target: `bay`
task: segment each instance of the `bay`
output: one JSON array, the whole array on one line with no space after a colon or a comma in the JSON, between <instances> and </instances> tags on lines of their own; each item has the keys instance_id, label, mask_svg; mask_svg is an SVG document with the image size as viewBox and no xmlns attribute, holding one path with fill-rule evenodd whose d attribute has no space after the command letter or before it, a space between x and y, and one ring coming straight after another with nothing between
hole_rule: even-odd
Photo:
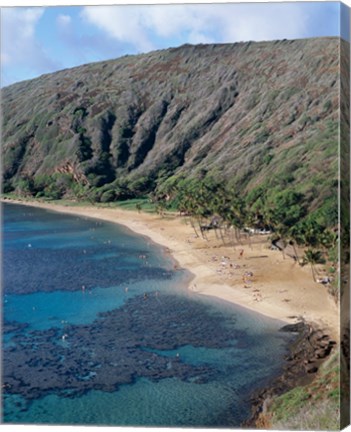
<instances>
[{"instance_id":1,"label":"bay","mask_svg":"<svg viewBox=\"0 0 351 432\"><path fill-rule=\"evenodd\" d=\"M3 422L8 423L33 424L78 424L82 425L238 427L248 416L250 411L249 397L252 391L266 383L281 370L289 336L278 331L282 323L220 300L199 295L187 289L191 274L184 270L174 270L174 261L161 247L119 225L20 205L4 204L3 209L3 357Z\"/></svg>"}]
</instances>

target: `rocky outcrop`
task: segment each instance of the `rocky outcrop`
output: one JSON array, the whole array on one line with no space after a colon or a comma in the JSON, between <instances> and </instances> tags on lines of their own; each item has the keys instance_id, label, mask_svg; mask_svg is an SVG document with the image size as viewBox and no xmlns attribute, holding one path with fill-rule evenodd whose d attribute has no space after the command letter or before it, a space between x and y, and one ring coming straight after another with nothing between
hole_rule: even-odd
<instances>
[{"instance_id":1,"label":"rocky outcrop","mask_svg":"<svg viewBox=\"0 0 351 432\"><path fill-rule=\"evenodd\" d=\"M305 385L311 382L323 361L329 356L336 344L327 332L303 321L301 321L295 324L287 325L281 328L281 332L289 332L296 333L296 337L290 346L289 353L286 357L286 362L280 375L270 383L268 387L259 390L252 395L252 413L250 418L245 422L244 426L253 427L260 427L261 415L265 413L266 409L273 397L278 396L286 392L299 385ZM262 426L268 426L263 424Z\"/></svg>"}]
</instances>

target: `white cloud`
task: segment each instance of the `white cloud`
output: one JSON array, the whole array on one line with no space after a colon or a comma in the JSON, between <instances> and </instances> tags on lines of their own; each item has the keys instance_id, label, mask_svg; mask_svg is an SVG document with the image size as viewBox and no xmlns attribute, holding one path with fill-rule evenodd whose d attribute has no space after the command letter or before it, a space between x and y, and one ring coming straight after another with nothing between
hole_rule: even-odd
<instances>
[{"instance_id":1,"label":"white cloud","mask_svg":"<svg viewBox=\"0 0 351 432\"><path fill-rule=\"evenodd\" d=\"M212 38L200 32L194 31L192 33L191 31L188 37L188 42L191 44L206 44L215 43L215 40Z\"/></svg>"},{"instance_id":2,"label":"white cloud","mask_svg":"<svg viewBox=\"0 0 351 432\"><path fill-rule=\"evenodd\" d=\"M145 6L138 7L122 6L117 7L105 6L94 6L92 7L85 7L82 11L82 16L88 23L93 24L107 33L111 37L124 42L131 44L139 51L149 51L155 48L149 39L147 32L147 27L145 21Z\"/></svg>"},{"instance_id":3,"label":"white cloud","mask_svg":"<svg viewBox=\"0 0 351 432\"><path fill-rule=\"evenodd\" d=\"M62 14L60 14L57 19L57 22L60 27L66 27L70 25L72 21L72 20L71 16Z\"/></svg>"},{"instance_id":4,"label":"white cloud","mask_svg":"<svg viewBox=\"0 0 351 432\"><path fill-rule=\"evenodd\" d=\"M307 30L306 28L307 12L304 8L303 4L293 3L273 3L269 4L256 4L254 9L250 9L248 5L241 5L231 14L225 14L225 16L217 16L222 23L222 37L225 42L255 40L253 41L265 40L301 38L305 36Z\"/></svg>"},{"instance_id":5,"label":"white cloud","mask_svg":"<svg viewBox=\"0 0 351 432\"><path fill-rule=\"evenodd\" d=\"M145 11L144 25L161 37L171 37L176 35L181 30L188 30L192 25L191 23L193 18L191 13L192 9L191 6L181 5L162 5L160 6L156 6L148 7Z\"/></svg>"},{"instance_id":6,"label":"white cloud","mask_svg":"<svg viewBox=\"0 0 351 432\"><path fill-rule=\"evenodd\" d=\"M23 51L23 47L33 43L34 28L43 13L43 9L39 8L26 9L4 8L1 12L1 37L2 45L1 56L3 62L7 64L16 61L18 53Z\"/></svg>"},{"instance_id":7,"label":"white cloud","mask_svg":"<svg viewBox=\"0 0 351 432\"><path fill-rule=\"evenodd\" d=\"M39 21L43 16L45 9L41 8L3 8L1 11L1 57L2 67L13 67L31 69L38 73L42 73L47 72L53 69L57 66L47 55L42 45L36 40L35 31Z\"/></svg>"},{"instance_id":8,"label":"white cloud","mask_svg":"<svg viewBox=\"0 0 351 432\"><path fill-rule=\"evenodd\" d=\"M104 60L110 58L115 58L127 53L128 51L124 49L123 44L108 36L107 32L101 33L97 32L95 27L91 26L87 18L84 18L89 25L85 27L80 19L75 15L61 14L56 18L57 32L57 39L64 55L61 60L65 67L72 67L77 65L94 61Z\"/></svg>"},{"instance_id":9,"label":"white cloud","mask_svg":"<svg viewBox=\"0 0 351 432\"><path fill-rule=\"evenodd\" d=\"M182 38L183 42L195 43L226 42L231 42L253 40L266 40L305 37L307 15L303 4L294 3L248 4L211 4L128 6L108 6L84 7L82 14L86 21L98 27L111 37L130 44L138 51L147 51L157 47L159 41L174 38Z\"/></svg>"}]
</instances>

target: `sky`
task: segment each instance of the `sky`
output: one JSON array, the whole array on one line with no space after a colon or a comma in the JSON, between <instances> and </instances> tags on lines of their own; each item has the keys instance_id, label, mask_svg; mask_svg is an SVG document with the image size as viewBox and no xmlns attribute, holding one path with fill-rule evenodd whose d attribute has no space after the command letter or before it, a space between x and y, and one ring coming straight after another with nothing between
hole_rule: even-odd
<instances>
[{"instance_id":1,"label":"sky","mask_svg":"<svg viewBox=\"0 0 351 432\"><path fill-rule=\"evenodd\" d=\"M324 2L228 3L196 4L185 3L178 4L82 6L47 6L39 7L27 6L7 7L1 3L1 87L58 70L96 61L116 58L124 55L148 52L153 50L177 46L187 43L230 43L234 42L301 38L340 35L340 18L343 7L339 2Z\"/></svg>"}]
</instances>

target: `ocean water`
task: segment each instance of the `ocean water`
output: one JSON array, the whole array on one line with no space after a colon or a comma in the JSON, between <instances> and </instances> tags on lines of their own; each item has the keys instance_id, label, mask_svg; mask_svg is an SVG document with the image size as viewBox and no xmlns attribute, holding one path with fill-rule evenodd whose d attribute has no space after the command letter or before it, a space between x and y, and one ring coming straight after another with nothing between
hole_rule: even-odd
<instances>
[{"instance_id":1,"label":"ocean water","mask_svg":"<svg viewBox=\"0 0 351 432\"><path fill-rule=\"evenodd\" d=\"M237 427L250 415L250 394L280 372L290 336L278 331L282 324L234 305L188 291L189 274L183 270L175 270L173 261L164 249L116 224L12 204L4 204L2 229L3 311L3 422L25 424L61 424L139 426Z\"/></svg>"}]
</instances>

